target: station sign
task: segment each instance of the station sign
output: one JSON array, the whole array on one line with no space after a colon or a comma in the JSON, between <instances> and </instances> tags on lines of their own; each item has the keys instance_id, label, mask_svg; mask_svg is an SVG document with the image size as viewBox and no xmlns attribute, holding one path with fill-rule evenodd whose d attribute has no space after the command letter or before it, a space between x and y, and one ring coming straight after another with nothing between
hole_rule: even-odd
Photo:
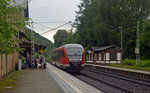
<instances>
[{"instance_id":1,"label":"station sign","mask_svg":"<svg viewBox=\"0 0 150 93\"><path fill-rule=\"evenodd\" d=\"M135 48L135 54L139 54L139 48Z\"/></svg>"},{"instance_id":2,"label":"station sign","mask_svg":"<svg viewBox=\"0 0 150 93\"><path fill-rule=\"evenodd\" d=\"M94 55L94 51L92 51L92 55Z\"/></svg>"},{"instance_id":3,"label":"station sign","mask_svg":"<svg viewBox=\"0 0 150 93\"><path fill-rule=\"evenodd\" d=\"M43 53L43 49L40 49L40 53L42 54Z\"/></svg>"}]
</instances>

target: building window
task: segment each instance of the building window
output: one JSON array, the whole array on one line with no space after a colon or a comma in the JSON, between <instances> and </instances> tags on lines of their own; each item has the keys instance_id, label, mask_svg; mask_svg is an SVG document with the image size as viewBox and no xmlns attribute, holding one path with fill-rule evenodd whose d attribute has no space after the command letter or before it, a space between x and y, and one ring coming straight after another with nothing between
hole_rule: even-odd
<instances>
[{"instance_id":1,"label":"building window","mask_svg":"<svg viewBox=\"0 0 150 93\"><path fill-rule=\"evenodd\" d=\"M110 61L116 61L117 59L117 54L115 53L110 53Z\"/></svg>"},{"instance_id":2,"label":"building window","mask_svg":"<svg viewBox=\"0 0 150 93\"><path fill-rule=\"evenodd\" d=\"M101 53L99 53L99 60L101 60Z\"/></svg>"},{"instance_id":3,"label":"building window","mask_svg":"<svg viewBox=\"0 0 150 93\"><path fill-rule=\"evenodd\" d=\"M97 52L97 60L99 60L99 54Z\"/></svg>"},{"instance_id":4,"label":"building window","mask_svg":"<svg viewBox=\"0 0 150 93\"><path fill-rule=\"evenodd\" d=\"M105 59L105 54L103 52L101 56L102 57L101 60L104 61Z\"/></svg>"},{"instance_id":5,"label":"building window","mask_svg":"<svg viewBox=\"0 0 150 93\"><path fill-rule=\"evenodd\" d=\"M94 54L94 59L96 62L97 58L97 54Z\"/></svg>"},{"instance_id":6,"label":"building window","mask_svg":"<svg viewBox=\"0 0 150 93\"><path fill-rule=\"evenodd\" d=\"M89 59L88 54L87 53L86 58L88 61Z\"/></svg>"},{"instance_id":7,"label":"building window","mask_svg":"<svg viewBox=\"0 0 150 93\"><path fill-rule=\"evenodd\" d=\"M92 60L92 54L90 54L90 60Z\"/></svg>"}]
</instances>

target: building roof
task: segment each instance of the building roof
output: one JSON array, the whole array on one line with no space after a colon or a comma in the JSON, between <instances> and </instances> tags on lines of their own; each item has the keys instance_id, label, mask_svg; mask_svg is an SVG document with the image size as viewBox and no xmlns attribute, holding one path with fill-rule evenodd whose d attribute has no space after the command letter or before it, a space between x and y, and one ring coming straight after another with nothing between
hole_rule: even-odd
<instances>
[{"instance_id":1,"label":"building roof","mask_svg":"<svg viewBox=\"0 0 150 93\"><path fill-rule=\"evenodd\" d=\"M22 43L20 45L21 48L31 48L31 46L32 42L30 41L21 41ZM38 43L34 43L34 46L37 50L38 48L41 49L45 49L46 47L46 45Z\"/></svg>"},{"instance_id":2,"label":"building roof","mask_svg":"<svg viewBox=\"0 0 150 93\"><path fill-rule=\"evenodd\" d=\"M119 49L121 48L119 48L115 45L109 45L111 46L99 47L91 47L91 49L85 52L90 53L92 52L90 51L95 51L96 52L106 50L110 48L114 48L112 47Z\"/></svg>"},{"instance_id":3,"label":"building roof","mask_svg":"<svg viewBox=\"0 0 150 93\"><path fill-rule=\"evenodd\" d=\"M32 43L30 39L28 39L24 32L19 31L19 38L21 42L22 40L22 44L20 44L20 47L29 48L31 48L31 45ZM38 43L36 43L34 42L35 49L36 48L40 47L38 48L40 49L45 49L46 47L46 45Z\"/></svg>"},{"instance_id":4,"label":"building roof","mask_svg":"<svg viewBox=\"0 0 150 93\"><path fill-rule=\"evenodd\" d=\"M119 48L115 45L109 45L111 46L107 46L98 48L92 48L93 51L101 51L114 47L115 48Z\"/></svg>"}]
</instances>

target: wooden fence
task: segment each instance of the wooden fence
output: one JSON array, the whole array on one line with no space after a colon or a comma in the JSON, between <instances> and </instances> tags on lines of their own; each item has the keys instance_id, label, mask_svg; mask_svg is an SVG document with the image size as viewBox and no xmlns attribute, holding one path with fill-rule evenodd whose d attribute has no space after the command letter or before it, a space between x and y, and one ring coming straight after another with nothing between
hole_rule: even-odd
<instances>
[{"instance_id":1,"label":"wooden fence","mask_svg":"<svg viewBox=\"0 0 150 93\"><path fill-rule=\"evenodd\" d=\"M18 62L18 53L12 53L14 54L9 54L7 55L8 63L8 72L10 72L14 70L16 66L16 65ZM2 54L4 55L0 55L0 79L6 76L6 54Z\"/></svg>"}]
</instances>

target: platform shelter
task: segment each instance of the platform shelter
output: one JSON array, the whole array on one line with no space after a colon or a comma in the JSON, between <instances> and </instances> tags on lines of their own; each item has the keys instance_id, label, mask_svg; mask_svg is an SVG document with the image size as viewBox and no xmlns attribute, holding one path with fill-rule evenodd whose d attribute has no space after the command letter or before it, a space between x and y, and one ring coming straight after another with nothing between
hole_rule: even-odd
<instances>
[{"instance_id":1,"label":"platform shelter","mask_svg":"<svg viewBox=\"0 0 150 93\"><path fill-rule=\"evenodd\" d=\"M34 53L40 54L40 51L45 49L46 47L46 45L38 43L33 42L35 43L31 42L31 40L30 40L26 37L25 33L20 31L19 33L21 42L22 42L19 46L21 47L19 48L24 48L25 49L23 53L20 54L25 57L26 57L27 53L31 54L31 44L34 44Z\"/></svg>"}]
</instances>

